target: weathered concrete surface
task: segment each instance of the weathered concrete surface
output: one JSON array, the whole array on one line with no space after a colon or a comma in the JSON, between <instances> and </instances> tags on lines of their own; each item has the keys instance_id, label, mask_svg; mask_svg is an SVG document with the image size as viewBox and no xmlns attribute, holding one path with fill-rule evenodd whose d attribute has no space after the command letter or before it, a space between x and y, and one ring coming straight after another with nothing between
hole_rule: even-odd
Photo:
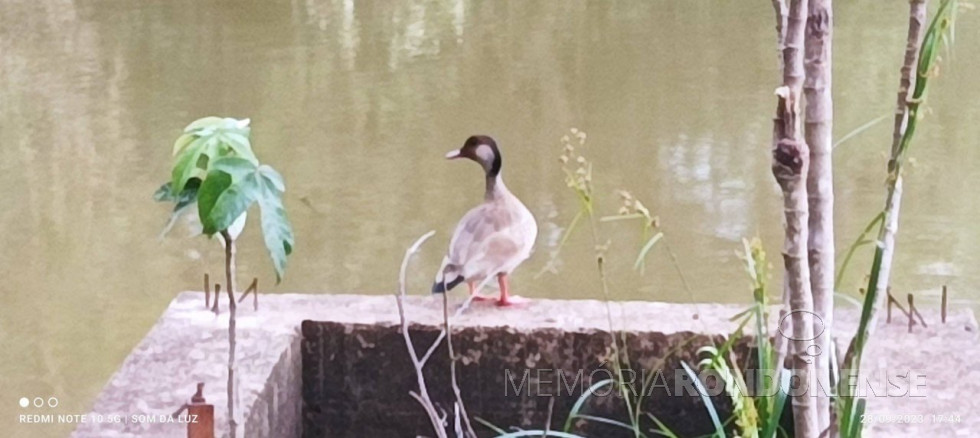
<instances>
[{"instance_id":1,"label":"weathered concrete surface","mask_svg":"<svg viewBox=\"0 0 980 438\"><path fill-rule=\"evenodd\" d=\"M406 395L415 382L397 326L398 322L394 297L349 295L262 295L258 314L248 304L240 306L239 339L240 411L244 412L244 426L247 437L334 436L413 436L412 432L425 430L424 416ZM468 358L460 365L461 381L475 389L463 389L470 412L503 426L541 427L548 405L547 388L556 393L559 383L546 374L533 384L532 395L519 397L517 405L497 405L503 393L504 368L512 368L518 380L526 369L595 370L608 353L603 345L608 324L604 302L537 300L520 309L499 309L490 305L476 305L456 322L459 353ZM218 436L224 435L226 406L227 316L215 317L204 308L202 293L181 293L96 399L92 412L105 415L170 414L190 396L197 381L206 382L205 396L215 407ZM978 389L977 330L971 313L954 313L944 327L929 313L930 329L916 327L917 335L907 335L903 323L880 329L866 357L871 366L884 363L888 369L918 367L928 375L925 397L870 398L868 413L959 414L959 423L934 423L930 416L923 425L877 424L870 429L878 436L911 436L925 431L939 432L939 436L973 436L980 428L977 401L971 391ZM706 304L690 305L643 302L612 303L610 307L618 329L645 335L627 337L631 360L647 369L658 367L656 359L673 354L664 366L669 369L706 342L709 335L729 333L735 326L727 319L741 307ZM184 437L184 424L121 423L80 425L74 437L152 436ZM431 342L442 320L441 300L420 296L409 298L407 309L419 351ZM427 370L433 395L442 406L450 406L444 390L448 372L445 350L437 350ZM671 425L698 421L702 411L675 399L651 407ZM567 403L562 396L556 402L555 419L563 419ZM615 410L611 399L590 408L599 413ZM854 323L841 314L840 325L846 333ZM383 430L391 433L362 435L358 432ZM665 385L674 391L669 371ZM392 430L393 419L406 422ZM684 348L671 351L685 340Z\"/></svg>"},{"instance_id":2,"label":"weathered concrete surface","mask_svg":"<svg viewBox=\"0 0 980 438\"><path fill-rule=\"evenodd\" d=\"M183 292L176 298L149 333L126 359L95 401L91 414L117 415L128 421L120 423L89 423L80 425L72 437L186 437L186 424L152 422L140 417L133 421L132 415L168 416L189 400L198 382L205 382L204 396L215 408L217 436L222 436L227 427L227 311L218 316L204 309L203 293ZM243 414L245 435L249 437L295 437L301 434L300 357L298 327L301 318L316 315L303 312L303 296L281 297L266 296L258 313L254 312L250 302L239 305L237 339L240 409Z\"/></svg>"},{"instance_id":3,"label":"weathered concrete surface","mask_svg":"<svg viewBox=\"0 0 980 438\"><path fill-rule=\"evenodd\" d=\"M865 437L980 437L980 340L976 321L972 312L968 309L952 312L944 325L938 311L919 309L929 327L914 326L911 334L908 330L908 319L896 310L891 324L885 324L883 315L864 359L863 372L870 376L870 387L877 393L868 392L868 411L865 417ZM840 329L842 333L854 333L856 326L854 315L844 316ZM889 385L890 395L883 390L884 385Z\"/></svg>"}]
</instances>

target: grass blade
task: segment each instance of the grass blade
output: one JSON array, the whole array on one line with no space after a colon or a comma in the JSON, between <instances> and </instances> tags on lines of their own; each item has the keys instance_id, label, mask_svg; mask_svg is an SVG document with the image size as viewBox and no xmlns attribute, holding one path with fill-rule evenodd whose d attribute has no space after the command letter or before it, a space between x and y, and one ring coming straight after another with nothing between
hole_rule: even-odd
<instances>
[{"instance_id":1,"label":"grass blade","mask_svg":"<svg viewBox=\"0 0 980 438\"><path fill-rule=\"evenodd\" d=\"M667 438L679 438L675 433L671 431L668 427L655 416L651 413L647 413L648 417L658 426L658 430L653 431Z\"/></svg>"},{"instance_id":2,"label":"grass blade","mask_svg":"<svg viewBox=\"0 0 980 438\"><path fill-rule=\"evenodd\" d=\"M779 420L782 416L783 411L786 403L788 390L791 376L787 370L782 369L779 374L779 385L778 390L775 395L773 410L766 420L766 423L760 438L775 438L779 424Z\"/></svg>"},{"instance_id":3,"label":"grass blade","mask_svg":"<svg viewBox=\"0 0 980 438\"><path fill-rule=\"evenodd\" d=\"M702 400L715 427L715 432L713 436L717 438L725 438L725 432L721 422L712 401L708 395L706 390L696 374L686 362L681 362L681 364L688 375L692 380Z\"/></svg>"},{"instance_id":4,"label":"grass blade","mask_svg":"<svg viewBox=\"0 0 980 438\"><path fill-rule=\"evenodd\" d=\"M663 236L663 232L659 232L651 237L646 243L640 251L636 260L634 264L634 270L639 270L643 264L645 258L648 253Z\"/></svg>"},{"instance_id":5,"label":"grass blade","mask_svg":"<svg viewBox=\"0 0 980 438\"><path fill-rule=\"evenodd\" d=\"M584 436L558 431L547 431L538 429L540 430L525 430L498 435L496 438L509 438L532 437L536 437L575 438L586 438Z\"/></svg>"},{"instance_id":6,"label":"grass blade","mask_svg":"<svg viewBox=\"0 0 980 438\"><path fill-rule=\"evenodd\" d=\"M843 293L835 292L834 294L835 298L839 298L844 300L853 305L859 309L862 307L862 303L856 299Z\"/></svg>"},{"instance_id":7,"label":"grass blade","mask_svg":"<svg viewBox=\"0 0 980 438\"><path fill-rule=\"evenodd\" d=\"M625 220L642 219L646 217L639 213L634 213L632 214L624 214L620 215L604 216L599 219L600 222L609 222Z\"/></svg>"},{"instance_id":8,"label":"grass blade","mask_svg":"<svg viewBox=\"0 0 980 438\"><path fill-rule=\"evenodd\" d=\"M563 431L568 433L571 429L573 419L580 416L579 412L586 401L592 395L599 389L607 385L614 383L614 379L604 379L592 385L584 391L575 403L570 411L565 423Z\"/></svg>"},{"instance_id":9,"label":"grass blade","mask_svg":"<svg viewBox=\"0 0 980 438\"><path fill-rule=\"evenodd\" d=\"M502 435L508 433L500 428L494 425L488 421L480 417L474 417L474 420L495 432Z\"/></svg>"},{"instance_id":10,"label":"grass blade","mask_svg":"<svg viewBox=\"0 0 980 438\"><path fill-rule=\"evenodd\" d=\"M886 113L856 128L836 141L832 146L832 149L836 149L838 146L860 134L874 126L880 122L895 115L892 113Z\"/></svg>"},{"instance_id":11,"label":"grass blade","mask_svg":"<svg viewBox=\"0 0 980 438\"><path fill-rule=\"evenodd\" d=\"M834 290L839 290L841 281L844 273L850 262L855 252L859 247L875 241L867 239L867 237L872 231L885 217L885 212L883 211L874 217L857 238L851 245L848 250L845 257L837 271L838 271L834 286Z\"/></svg>"},{"instance_id":12,"label":"grass blade","mask_svg":"<svg viewBox=\"0 0 980 438\"><path fill-rule=\"evenodd\" d=\"M601 423L609 425L616 426L627 430L638 433L638 436L645 437L647 436L641 432L643 431L637 431L634 426L623 422L607 418L583 414L575 415L575 418L593 422ZM571 419L571 415L569 418Z\"/></svg>"}]
</instances>

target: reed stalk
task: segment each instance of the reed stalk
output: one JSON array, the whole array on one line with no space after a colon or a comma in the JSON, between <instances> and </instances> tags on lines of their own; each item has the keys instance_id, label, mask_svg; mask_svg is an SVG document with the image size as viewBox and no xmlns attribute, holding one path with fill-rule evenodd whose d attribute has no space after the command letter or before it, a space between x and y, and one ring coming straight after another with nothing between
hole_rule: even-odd
<instances>
[{"instance_id":1,"label":"reed stalk","mask_svg":"<svg viewBox=\"0 0 980 438\"><path fill-rule=\"evenodd\" d=\"M927 15L927 0L911 0L910 5L907 41L898 94L890 158L887 165L886 196L883 219L879 225L876 246L858 330L850 344L844 359L842 368L848 370L860 370L864 349L877 323L878 312L888 295L879 292L888 290L892 261L896 243L903 188L903 166L920 117L920 108L925 99L929 80L935 76L940 45L952 43L952 31L957 9L957 0L943 0L928 27L924 28ZM851 386L842 380L838 391L842 395L840 422L840 434L846 437L859 437L861 432L860 415L863 410L864 400L854 397Z\"/></svg>"}]
</instances>

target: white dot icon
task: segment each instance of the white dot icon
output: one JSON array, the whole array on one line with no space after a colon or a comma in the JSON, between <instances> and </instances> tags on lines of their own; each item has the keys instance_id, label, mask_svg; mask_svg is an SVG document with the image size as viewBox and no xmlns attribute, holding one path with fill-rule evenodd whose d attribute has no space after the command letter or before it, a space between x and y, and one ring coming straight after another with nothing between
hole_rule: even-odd
<instances>
[{"instance_id":1,"label":"white dot icon","mask_svg":"<svg viewBox=\"0 0 980 438\"><path fill-rule=\"evenodd\" d=\"M24 397L22 397L19 401L19 405L23 408L27 408L29 404L29 402L28 398Z\"/></svg>"}]
</instances>

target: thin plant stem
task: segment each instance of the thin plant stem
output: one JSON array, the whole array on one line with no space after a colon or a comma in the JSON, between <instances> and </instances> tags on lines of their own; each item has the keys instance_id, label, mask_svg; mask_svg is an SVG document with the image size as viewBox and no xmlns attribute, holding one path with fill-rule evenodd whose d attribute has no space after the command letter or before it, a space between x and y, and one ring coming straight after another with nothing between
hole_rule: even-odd
<instances>
[{"instance_id":1,"label":"thin plant stem","mask_svg":"<svg viewBox=\"0 0 980 438\"><path fill-rule=\"evenodd\" d=\"M228 336L229 342L227 394L229 429L230 437L238 437L238 424L235 415L236 394L235 379L236 335L236 317L237 303L235 298L236 256L236 248L235 241L225 229L220 232L225 242L225 259L226 289L229 302L229 313Z\"/></svg>"},{"instance_id":2,"label":"thin plant stem","mask_svg":"<svg viewBox=\"0 0 980 438\"><path fill-rule=\"evenodd\" d=\"M406 294L406 283L407 267L411 258L423 243L436 232L430 231L419 238L407 249L402 261L399 273L399 286L396 299L401 326L402 335L409 355L414 367L417 381L418 392L411 391L410 395L418 401L429 418L432 427L438 438L448 438L443 424L443 420L438 414L435 407L430 398L422 370L423 365L420 361L414 347L409 331L408 320L405 315L404 302Z\"/></svg>"},{"instance_id":3,"label":"thin plant stem","mask_svg":"<svg viewBox=\"0 0 980 438\"><path fill-rule=\"evenodd\" d=\"M470 438L478 438L473 429L462 398L460 388L458 384L456 368L456 363L458 359L455 354L452 339L452 331L448 308L448 293L443 292L443 307L444 327L446 334L446 340L450 365L451 383L459 413L463 420L463 424L465 427L465 434Z\"/></svg>"}]
</instances>

